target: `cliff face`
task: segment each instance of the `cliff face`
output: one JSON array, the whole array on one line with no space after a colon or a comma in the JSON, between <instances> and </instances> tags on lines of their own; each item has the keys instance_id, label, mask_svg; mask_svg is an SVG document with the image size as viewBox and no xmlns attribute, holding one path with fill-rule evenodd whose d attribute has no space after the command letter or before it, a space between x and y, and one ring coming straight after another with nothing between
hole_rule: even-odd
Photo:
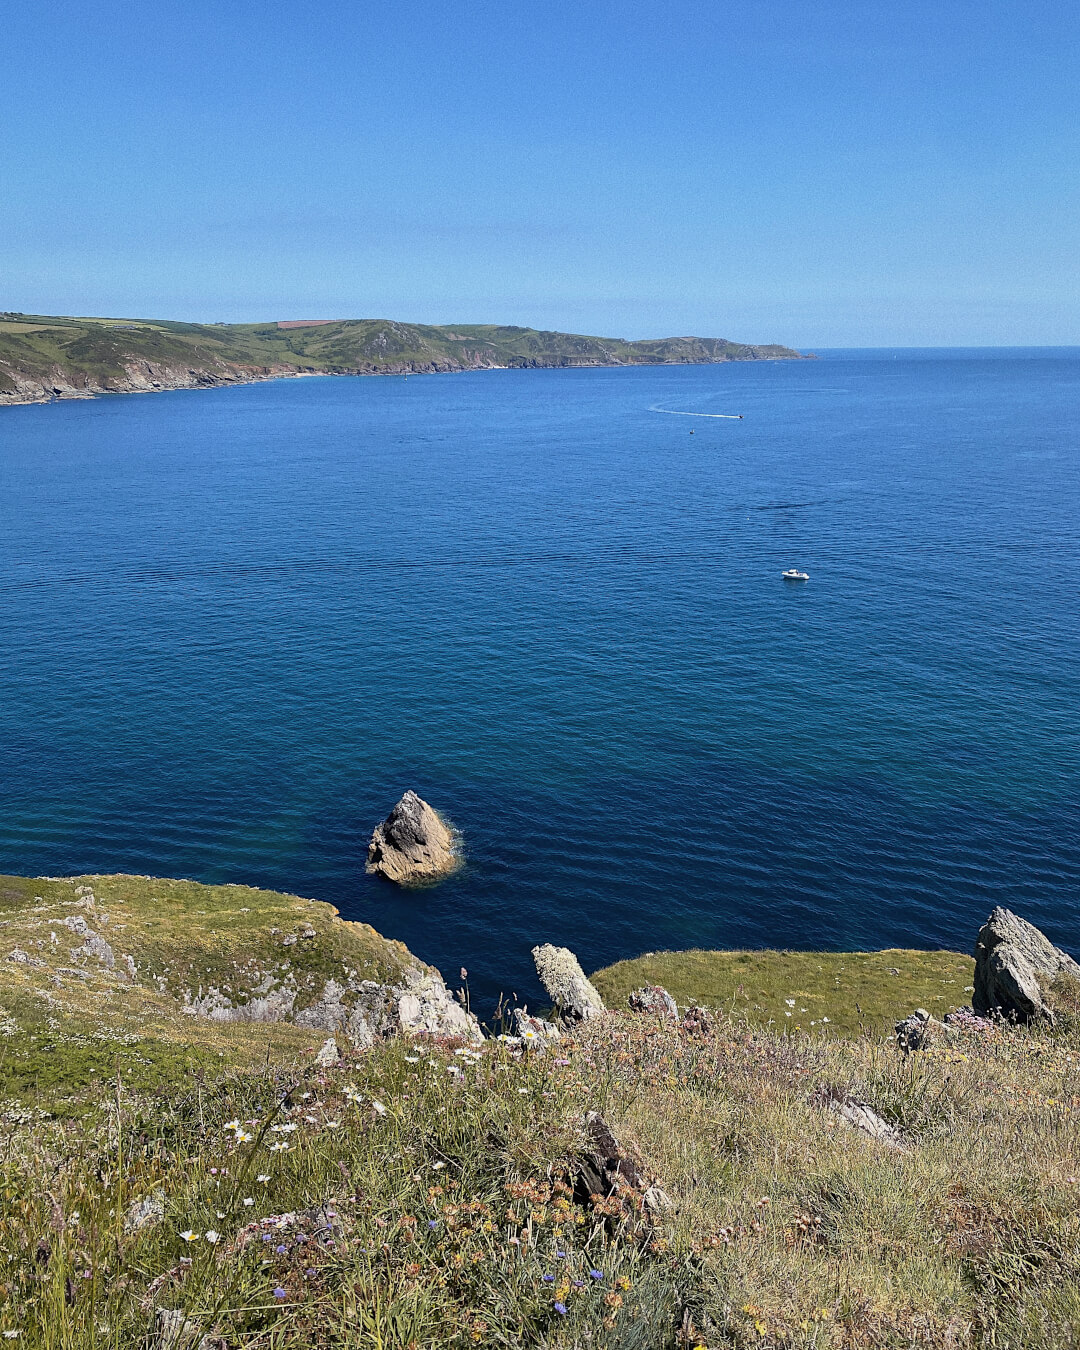
<instances>
[{"instance_id":1,"label":"cliff face","mask_svg":"<svg viewBox=\"0 0 1080 1350\"><path fill-rule=\"evenodd\" d=\"M8 314L0 316L0 404L92 397L99 394L217 386L286 376L439 373L492 368L554 368L648 364L716 363L732 360L801 359L798 353L785 347L739 344L720 339L685 337L635 342L496 325L440 327L375 320L351 320L285 327L276 323L253 325L202 325L165 322L58 318Z\"/></svg>"}]
</instances>

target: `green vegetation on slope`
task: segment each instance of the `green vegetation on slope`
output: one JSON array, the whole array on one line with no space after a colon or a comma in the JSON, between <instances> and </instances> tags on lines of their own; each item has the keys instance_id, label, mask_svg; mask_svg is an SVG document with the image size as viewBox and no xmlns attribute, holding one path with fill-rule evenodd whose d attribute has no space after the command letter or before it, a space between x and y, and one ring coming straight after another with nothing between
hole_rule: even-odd
<instances>
[{"instance_id":1,"label":"green vegetation on slope","mask_svg":"<svg viewBox=\"0 0 1080 1350\"><path fill-rule=\"evenodd\" d=\"M296 1058L322 1043L326 1033L283 1022L218 1021L192 1014L191 1003L220 994L241 1008L272 982L296 991L293 1008L299 1011L319 999L329 978L392 981L407 965L420 966L402 944L383 939L367 925L342 921L330 905L258 889L128 876L95 876L64 879L0 877L0 1095L40 1109L77 1115L96 1100L99 1082L119 1071L133 1089L169 1090L190 1070L220 1073L222 1060L234 1067ZM85 927L104 937L112 948L112 967L86 948Z\"/></svg>"},{"instance_id":2,"label":"green vegetation on slope","mask_svg":"<svg viewBox=\"0 0 1080 1350\"><path fill-rule=\"evenodd\" d=\"M168 1344L153 1335L171 1312L207 1347L418 1350L479 1345L536 1350L674 1350L678 1347L850 1350L877 1346L1074 1348L1080 1331L1080 1215L1076 1175L1080 1146L1080 1041L1002 1028L903 1060L890 1042L822 1040L750 1030L721 1016L702 1034L627 1013L589 1022L554 1054L520 1053L494 1041L472 1052L445 1042L392 1040L331 1067L270 1068L177 1082L172 1093L138 1094L123 1080L101 1085L97 1111L75 1121L9 1119L0 1173L0 1328L35 1350ZM650 1221L633 1195L591 1201L574 1186L586 1112L596 1110L672 1202ZM828 1108L837 1095L858 1094L902 1131L902 1149L865 1136Z\"/></svg>"},{"instance_id":3,"label":"green vegetation on slope","mask_svg":"<svg viewBox=\"0 0 1080 1350\"><path fill-rule=\"evenodd\" d=\"M740 344L718 339L680 338L635 342L496 325L430 326L383 320L344 320L309 327L281 328L278 324L206 325L161 321L48 317L0 313L0 402L227 383L279 375L311 373L352 374L435 372L501 367L700 363L734 360L798 358L798 353L784 347Z\"/></svg>"},{"instance_id":4,"label":"green vegetation on slope","mask_svg":"<svg viewBox=\"0 0 1080 1350\"><path fill-rule=\"evenodd\" d=\"M893 949L877 952L834 953L763 950L659 952L619 962L590 976L609 1007L625 1007L629 993L645 985L662 985L680 1005L697 1004L725 1010L755 1025L847 1037L866 1029L875 1034L887 1033L897 1021L921 1006L936 1016L971 1002L974 959L954 952Z\"/></svg>"}]
</instances>

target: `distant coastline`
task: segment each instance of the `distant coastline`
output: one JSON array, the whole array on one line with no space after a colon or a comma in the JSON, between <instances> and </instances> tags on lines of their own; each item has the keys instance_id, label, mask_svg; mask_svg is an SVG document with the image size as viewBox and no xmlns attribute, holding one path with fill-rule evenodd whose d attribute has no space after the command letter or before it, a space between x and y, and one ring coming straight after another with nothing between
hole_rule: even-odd
<instances>
[{"instance_id":1,"label":"distant coastline","mask_svg":"<svg viewBox=\"0 0 1080 1350\"><path fill-rule=\"evenodd\" d=\"M495 325L428 326L377 320L311 320L242 325L192 324L169 321L56 317L0 312L0 406L92 398L98 395L215 387L305 376L453 373L481 369L578 368L636 365L713 364L733 361L814 359L790 348L692 337L631 341Z\"/></svg>"}]
</instances>

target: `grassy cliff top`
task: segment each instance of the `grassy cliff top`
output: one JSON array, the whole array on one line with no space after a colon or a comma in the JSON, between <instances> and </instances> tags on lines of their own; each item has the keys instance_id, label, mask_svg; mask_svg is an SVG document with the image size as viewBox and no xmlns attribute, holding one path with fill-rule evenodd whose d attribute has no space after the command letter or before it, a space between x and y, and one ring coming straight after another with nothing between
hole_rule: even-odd
<instances>
[{"instance_id":1,"label":"grassy cliff top","mask_svg":"<svg viewBox=\"0 0 1080 1350\"><path fill-rule=\"evenodd\" d=\"M471 1047L449 1037L393 1037L325 1064L311 1055L326 1034L294 1025L215 1021L183 1010L213 989L242 1006L275 971L303 1001L348 972L386 981L414 962L405 948L313 901L256 889L125 876L0 880L0 1333L33 1350L163 1349L402 1350L489 1345L509 1350L870 1350L917 1346L954 1350L1074 1350L1080 1339L1080 1017L1075 1002L1054 1028L979 1024L907 1057L873 1027L920 1002L936 1011L967 1000L970 961L950 953L670 953L618 964L595 978L612 1004L647 980L718 1009L703 1026L614 1011L565 1034L552 1053L524 1052L496 1039ZM580 1186L589 1112L600 1112L643 1179L635 1191L605 1195ZM840 1023L855 1000L867 1032L851 1039L816 1034L823 1007ZM838 1104L868 1105L892 1131L877 1138L848 1123ZM665 1192L646 1207L643 1187L655 1181ZM871 1005L875 981L891 990Z\"/></svg>"},{"instance_id":2,"label":"grassy cliff top","mask_svg":"<svg viewBox=\"0 0 1080 1350\"><path fill-rule=\"evenodd\" d=\"M668 990L680 1005L697 1004L722 1009L755 1025L843 1037L858 1035L863 1030L878 1034L890 1031L894 1023L921 1006L936 1016L971 1002L974 959L954 952L891 949L882 951L837 953L765 950L656 952L620 962L596 972L591 978L609 1007L625 1007L629 993L645 985L659 984Z\"/></svg>"},{"instance_id":3,"label":"grassy cliff top","mask_svg":"<svg viewBox=\"0 0 1080 1350\"><path fill-rule=\"evenodd\" d=\"M322 1042L326 1034L290 1024L214 1020L191 1012L192 1003L218 997L242 1008L272 981L296 989L296 1010L319 999L328 978L391 981L407 966L421 966L402 944L386 940L366 924L343 922L332 905L238 885L208 886L189 881L118 875L65 878L0 878L0 1096L63 1112L79 1111L101 1082L119 1072L134 1088L171 1089L192 1070L219 1072L223 1061L233 1068L300 1055Z\"/></svg>"}]
</instances>

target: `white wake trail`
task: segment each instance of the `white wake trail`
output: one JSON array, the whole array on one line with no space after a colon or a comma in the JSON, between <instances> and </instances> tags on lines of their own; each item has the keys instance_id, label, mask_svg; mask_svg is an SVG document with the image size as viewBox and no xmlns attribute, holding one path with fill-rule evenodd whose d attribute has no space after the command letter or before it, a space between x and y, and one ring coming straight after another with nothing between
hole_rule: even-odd
<instances>
[{"instance_id":1,"label":"white wake trail","mask_svg":"<svg viewBox=\"0 0 1080 1350\"><path fill-rule=\"evenodd\" d=\"M671 410L651 407L647 410L657 413L668 415L677 415L716 419L733 420L743 420L742 415L720 414L709 414L678 410Z\"/></svg>"}]
</instances>

